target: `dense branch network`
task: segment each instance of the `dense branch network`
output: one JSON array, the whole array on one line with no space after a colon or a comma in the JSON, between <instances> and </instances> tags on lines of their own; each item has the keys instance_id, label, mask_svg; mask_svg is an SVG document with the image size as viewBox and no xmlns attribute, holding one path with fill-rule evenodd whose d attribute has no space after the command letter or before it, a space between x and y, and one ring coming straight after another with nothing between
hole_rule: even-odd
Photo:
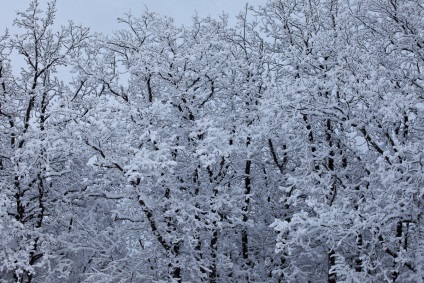
<instances>
[{"instance_id":1,"label":"dense branch network","mask_svg":"<svg viewBox=\"0 0 424 283\"><path fill-rule=\"evenodd\" d=\"M226 17L215 19L194 17L191 27L179 27L169 18L147 11L137 17L128 13L118 20L123 28L111 35L91 34L88 29L71 24L54 33L55 2L48 4L44 13L40 1L33 0L26 11L19 12L15 24L20 31L16 36L0 35L0 270L0 282L388 282L420 282L424 280L423 154L424 116L423 102L424 8L419 0L326 0L322 1L270 0L262 7L244 7L235 26L230 26ZM17 70L16 54L24 65Z\"/></svg>"}]
</instances>

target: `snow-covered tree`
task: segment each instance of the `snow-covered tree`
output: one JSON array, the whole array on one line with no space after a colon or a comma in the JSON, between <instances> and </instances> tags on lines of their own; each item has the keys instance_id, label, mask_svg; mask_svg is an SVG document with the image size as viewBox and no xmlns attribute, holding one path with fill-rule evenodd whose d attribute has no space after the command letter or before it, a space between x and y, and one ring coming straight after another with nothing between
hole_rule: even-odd
<instances>
[{"instance_id":1,"label":"snow-covered tree","mask_svg":"<svg viewBox=\"0 0 424 283\"><path fill-rule=\"evenodd\" d=\"M128 14L119 19L122 28L111 35L90 34L88 30L74 25L58 28L53 25L55 4L47 4L44 17L37 1L32 1L28 10L19 14L15 23L22 31L16 36L6 34L0 38L0 282L392 282L423 282L424 240L422 158L423 146L423 7L419 0L271 0L261 8L246 7L240 14L236 26L228 26L226 15L218 19L193 17L192 26L179 27L170 19L146 10L140 17Z\"/></svg>"},{"instance_id":2,"label":"snow-covered tree","mask_svg":"<svg viewBox=\"0 0 424 283\"><path fill-rule=\"evenodd\" d=\"M75 56L87 37L87 30L72 24L56 31L52 29L55 11L54 3L48 4L45 16L41 13L38 1L33 1L25 12L19 13L14 25L22 31L17 35L12 37L7 33L1 39L0 77L1 83L0 93L1 161L1 215L0 222L1 228L0 279L4 281L29 282L35 281L52 282L68 273L69 263L64 254L66 243L62 241L62 235L68 231L63 228L70 214L68 207L64 205L67 191L76 189L82 181L81 176L72 143L61 129L70 117L65 104L71 92L59 76L71 56Z\"/></svg>"},{"instance_id":3,"label":"snow-covered tree","mask_svg":"<svg viewBox=\"0 0 424 283\"><path fill-rule=\"evenodd\" d=\"M422 23L417 19L424 11L416 1L273 1L259 13L265 17L264 31L274 40L268 47L278 58L275 63L277 78L281 80L276 86L266 110L270 114L267 121L281 138L289 156L296 166L284 172L285 178L282 188L289 196L282 201L293 210L287 218L277 220L273 225L279 233L277 248L288 260L283 272L293 281L318 281L327 276L328 282L389 281L415 282L423 279L418 258L422 258L422 232L419 228L421 221L422 199L420 171L417 158L420 146L416 137L421 136L420 123L422 91L420 84L422 63L420 59ZM284 122L273 120L282 115Z\"/></svg>"}]
</instances>

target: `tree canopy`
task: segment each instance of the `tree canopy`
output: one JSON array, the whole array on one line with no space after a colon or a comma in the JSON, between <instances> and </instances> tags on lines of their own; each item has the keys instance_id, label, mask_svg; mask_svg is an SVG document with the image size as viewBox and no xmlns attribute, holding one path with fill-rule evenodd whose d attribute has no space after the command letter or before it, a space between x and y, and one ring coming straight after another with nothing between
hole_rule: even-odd
<instances>
[{"instance_id":1,"label":"tree canopy","mask_svg":"<svg viewBox=\"0 0 424 283\"><path fill-rule=\"evenodd\" d=\"M219 19L193 17L192 26L177 26L172 19L147 11L141 15L125 14L118 20L122 27L112 35L93 34L89 29L72 23L58 29L54 24L56 6L52 1L43 12L38 1L32 0L27 10L17 14L15 25L19 30L15 36L5 32L0 38L0 282L329 282L424 282L424 22L424 7L420 0L270 0L261 7L248 7L239 13L237 26L228 25L226 16Z\"/></svg>"}]
</instances>

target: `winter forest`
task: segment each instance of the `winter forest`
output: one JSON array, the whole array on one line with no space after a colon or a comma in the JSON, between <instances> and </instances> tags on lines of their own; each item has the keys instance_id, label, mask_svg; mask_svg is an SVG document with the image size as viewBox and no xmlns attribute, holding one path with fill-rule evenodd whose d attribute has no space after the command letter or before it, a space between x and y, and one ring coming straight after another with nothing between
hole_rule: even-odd
<instances>
[{"instance_id":1,"label":"winter forest","mask_svg":"<svg viewBox=\"0 0 424 283\"><path fill-rule=\"evenodd\" d=\"M270 0L261 7L247 7L239 13L237 26L228 25L228 18L193 18L191 26L177 26L172 19L147 11L138 15L125 14L118 20L120 29L106 36L70 22L68 26L55 26L55 2L46 5L33 0L27 8L17 14L15 22L16 34L1 30L0 42L0 283L111 282L311 282L424 282L424 3L420 0Z\"/></svg>"}]
</instances>

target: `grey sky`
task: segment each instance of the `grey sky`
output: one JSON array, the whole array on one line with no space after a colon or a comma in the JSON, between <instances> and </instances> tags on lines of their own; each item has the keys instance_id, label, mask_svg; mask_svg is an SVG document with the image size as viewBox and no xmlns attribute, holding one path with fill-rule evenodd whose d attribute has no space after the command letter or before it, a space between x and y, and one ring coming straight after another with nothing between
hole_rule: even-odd
<instances>
[{"instance_id":1,"label":"grey sky","mask_svg":"<svg viewBox=\"0 0 424 283\"><path fill-rule=\"evenodd\" d=\"M98 32L109 33L113 30L119 28L116 22L116 18L131 10L134 15L141 14L145 7L162 15L172 16L175 19L177 24L189 25L193 14L197 11L200 17L210 16L217 17L224 11L230 15L230 22L234 23L235 16L244 8L247 0L57 0L57 7L58 10L56 23L61 24L65 24L68 20L72 20L76 23L89 27L93 30ZM0 33L4 32L5 28L11 26L17 10L25 10L31 0L2 0L2 5L0 12ZM265 4L267 0L248 0L249 4L256 6ZM40 0L40 3L46 3L48 0Z\"/></svg>"}]
</instances>

